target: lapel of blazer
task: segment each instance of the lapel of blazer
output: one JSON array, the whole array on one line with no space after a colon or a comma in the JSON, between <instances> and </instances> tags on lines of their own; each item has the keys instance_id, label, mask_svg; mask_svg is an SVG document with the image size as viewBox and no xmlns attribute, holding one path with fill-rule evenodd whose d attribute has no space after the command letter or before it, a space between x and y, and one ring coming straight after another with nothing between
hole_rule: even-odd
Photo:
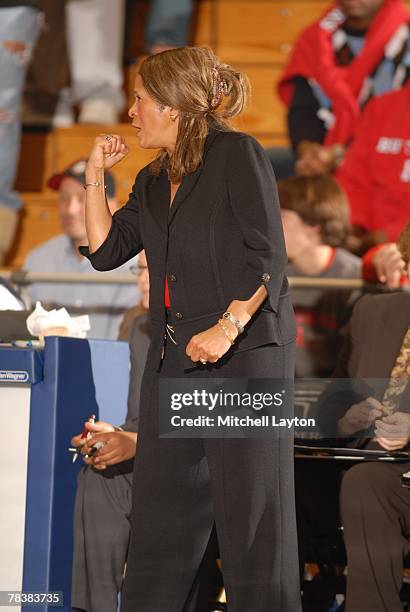
<instances>
[{"instance_id":1,"label":"lapel of blazer","mask_svg":"<svg viewBox=\"0 0 410 612\"><path fill-rule=\"evenodd\" d=\"M167 234L168 230L167 223L170 195L170 186L166 171L162 170L160 174L151 178L149 186L149 210L152 216L162 231Z\"/></svg>"},{"instance_id":2,"label":"lapel of blazer","mask_svg":"<svg viewBox=\"0 0 410 612\"><path fill-rule=\"evenodd\" d=\"M169 207L169 200L168 203L168 223L170 226L174 219L176 214L181 207L184 202L189 196L194 188L201 174L202 174L203 164L201 164L199 168L194 172L184 177L181 184L176 193L173 203L171 207Z\"/></svg>"},{"instance_id":3,"label":"lapel of blazer","mask_svg":"<svg viewBox=\"0 0 410 612\"><path fill-rule=\"evenodd\" d=\"M175 196L172 207L169 208L168 224L170 225L174 219L176 214L183 204L187 199L195 187L202 173L206 156L211 145L219 132L211 128L205 141L203 157L202 163L196 171L184 177L182 182Z\"/></svg>"},{"instance_id":4,"label":"lapel of blazer","mask_svg":"<svg viewBox=\"0 0 410 612\"><path fill-rule=\"evenodd\" d=\"M168 227L174 219L176 214L193 190L202 173L205 157L213 141L219 132L215 130L210 130L205 143L203 161L199 168L194 172L184 177L180 186L175 196L172 206L170 208L170 185L166 170L162 170L159 176L152 177L149 189L149 209L153 217L163 232L168 234Z\"/></svg>"}]
</instances>

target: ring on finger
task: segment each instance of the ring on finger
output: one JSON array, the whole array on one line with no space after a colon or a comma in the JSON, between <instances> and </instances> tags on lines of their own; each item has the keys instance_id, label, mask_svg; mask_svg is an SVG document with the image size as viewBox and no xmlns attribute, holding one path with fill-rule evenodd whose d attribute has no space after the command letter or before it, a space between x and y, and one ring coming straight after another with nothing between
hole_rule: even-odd
<instances>
[{"instance_id":1,"label":"ring on finger","mask_svg":"<svg viewBox=\"0 0 410 612\"><path fill-rule=\"evenodd\" d=\"M112 136L108 135L105 137L106 140L110 142L112 140Z\"/></svg>"},{"instance_id":2,"label":"ring on finger","mask_svg":"<svg viewBox=\"0 0 410 612\"><path fill-rule=\"evenodd\" d=\"M200 357L200 361L204 366L207 362L205 359L201 358Z\"/></svg>"}]
</instances>

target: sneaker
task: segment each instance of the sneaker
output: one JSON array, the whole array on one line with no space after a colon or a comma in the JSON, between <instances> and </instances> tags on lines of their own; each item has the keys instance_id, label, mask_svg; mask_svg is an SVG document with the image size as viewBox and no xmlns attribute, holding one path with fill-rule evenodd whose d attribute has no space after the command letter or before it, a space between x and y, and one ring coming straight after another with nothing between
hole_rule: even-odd
<instances>
[{"instance_id":1,"label":"sneaker","mask_svg":"<svg viewBox=\"0 0 410 612\"><path fill-rule=\"evenodd\" d=\"M80 114L78 119L79 123L108 124L113 124L118 123L119 114L115 105L109 100L97 98L93 98L84 101L81 106Z\"/></svg>"}]
</instances>

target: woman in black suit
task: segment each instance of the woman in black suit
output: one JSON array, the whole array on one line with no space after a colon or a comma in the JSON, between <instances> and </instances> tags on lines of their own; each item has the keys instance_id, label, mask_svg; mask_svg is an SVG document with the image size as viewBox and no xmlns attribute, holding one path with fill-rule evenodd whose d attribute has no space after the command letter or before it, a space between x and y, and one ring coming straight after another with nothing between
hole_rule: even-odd
<instances>
[{"instance_id":1,"label":"woman in black suit","mask_svg":"<svg viewBox=\"0 0 410 612\"><path fill-rule=\"evenodd\" d=\"M104 195L104 171L122 159L129 152L121 136L103 133L96 140L88 162L86 219L89 249L82 249L97 270L112 270L145 248L150 276L150 312L153 334L142 385L137 453L135 460L131 541L122 600L122 612L180 612L189 610L194 600L196 575L215 520L230 612L296 612L300 609L294 504L292 439L272 434L271 439L165 439L158 436L158 383L163 377L188 378L293 378L295 325L285 272L286 257L274 175L263 149L251 136L230 130L227 120L243 111L248 93L247 78L219 61L209 49L181 48L146 58L135 81L135 102L128 112L141 147L161 150L154 161L138 174L127 204L111 217Z\"/></svg>"}]
</instances>

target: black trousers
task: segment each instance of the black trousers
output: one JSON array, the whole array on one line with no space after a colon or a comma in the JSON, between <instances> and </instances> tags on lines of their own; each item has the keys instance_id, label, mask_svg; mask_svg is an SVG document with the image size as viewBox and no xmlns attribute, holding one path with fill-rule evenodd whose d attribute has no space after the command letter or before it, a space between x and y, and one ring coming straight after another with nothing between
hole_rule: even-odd
<instances>
[{"instance_id":1,"label":"black trousers","mask_svg":"<svg viewBox=\"0 0 410 612\"><path fill-rule=\"evenodd\" d=\"M134 471L131 540L122 600L122 612L186 612L192 609L191 598L198 570L215 520L229 612L299 612L300 606L293 470L293 441L290 436L275 439L166 439L158 437L158 381L160 377L257 377L288 378L294 375L294 345L279 346L269 345L223 357L216 365L209 364L184 371L178 361L177 349L168 339L160 372L145 370L142 388L139 433Z\"/></svg>"},{"instance_id":2,"label":"black trousers","mask_svg":"<svg viewBox=\"0 0 410 612\"><path fill-rule=\"evenodd\" d=\"M129 460L109 467L102 472L86 465L79 473L73 525L74 546L73 553L71 605L73 610L79 610L87 612L118 612L118 594L122 588L129 543L133 461ZM216 560L219 555L215 529L214 528L192 592L192 600L196 612L209 612L209 602L215 601L222 586L220 573L217 567Z\"/></svg>"},{"instance_id":3,"label":"black trousers","mask_svg":"<svg viewBox=\"0 0 410 612\"><path fill-rule=\"evenodd\" d=\"M133 460L129 460L109 467L103 471L94 470L91 466L86 466L79 472L73 522L73 538L74 542L73 555L71 604L73 609L78 609L90 612L116 612L118 605L118 594L122 587L124 571L129 543Z\"/></svg>"},{"instance_id":4,"label":"black trousers","mask_svg":"<svg viewBox=\"0 0 410 612\"><path fill-rule=\"evenodd\" d=\"M400 485L400 474L410 469L410 463L391 464L371 462L354 466L348 470L343 479L341 493L341 510L348 561L348 570L346 612L402 612L403 608L400 602L400 592L403 576L403 558L410 552L410 545L407 538L410 534L410 491Z\"/></svg>"}]
</instances>

